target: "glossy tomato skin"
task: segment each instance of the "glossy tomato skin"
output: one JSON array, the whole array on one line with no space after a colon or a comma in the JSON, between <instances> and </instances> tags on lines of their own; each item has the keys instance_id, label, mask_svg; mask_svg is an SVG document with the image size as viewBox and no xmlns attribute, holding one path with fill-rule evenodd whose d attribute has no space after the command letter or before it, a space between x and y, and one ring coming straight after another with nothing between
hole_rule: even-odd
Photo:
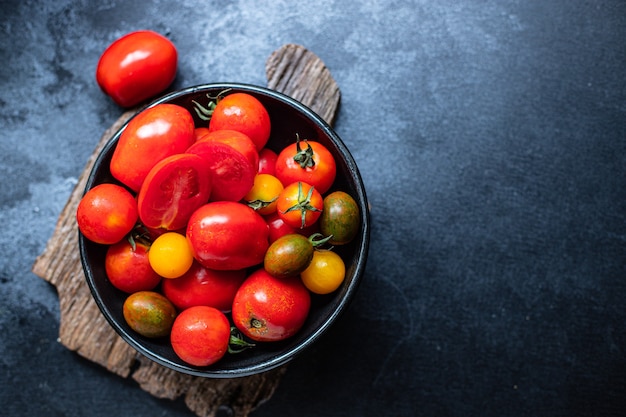
<instances>
[{"instance_id":1,"label":"glossy tomato skin","mask_svg":"<svg viewBox=\"0 0 626 417\"><path fill-rule=\"evenodd\" d=\"M196 261L191 268L182 276L176 279L164 280L161 287L164 294L180 311L194 306L203 305L210 306L227 313L231 310L234 297L239 287L246 277L245 270L222 271L212 270L204 267Z\"/></svg>"},{"instance_id":2,"label":"glossy tomato skin","mask_svg":"<svg viewBox=\"0 0 626 417\"><path fill-rule=\"evenodd\" d=\"M289 225L281 218L277 212L264 216L264 218L268 226L269 232L269 243L272 243L282 236L292 233L296 233L298 229L293 227Z\"/></svg>"},{"instance_id":3,"label":"glossy tomato skin","mask_svg":"<svg viewBox=\"0 0 626 417\"><path fill-rule=\"evenodd\" d=\"M138 218L137 204L133 195L125 188L116 184L104 183L96 186L87 191L79 202L76 213L76 218L79 229L87 239L99 244L114 244L123 239L134 227Z\"/></svg>"},{"instance_id":4,"label":"glossy tomato skin","mask_svg":"<svg viewBox=\"0 0 626 417\"><path fill-rule=\"evenodd\" d=\"M140 291L152 290L160 283L161 277L151 268L148 258L148 247L146 244L136 241L133 247L128 240L124 239L119 242L110 246L107 250L105 257L105 270L108 278L112 285L118 289L127 293L132 293Z\"/></svg>"},{"instance_id":5,"label":"glossy tomato skin","mask_svg":"<svg viewBox=\"0 0 626 417\"><path fill-rule=\"evenodd\" d=\"M166 297L159 293L154 291L140 291L131 294L127 297L123 305L123 315L128 325L135 331L145 337L154 338L164 337L168 335L172 326L177 313L175 307Z\"/></svg>"},{"instance_id":6,"label":"glossy tomato skin","mask_svg":"<svg viewBox=\"0 0 626 417\"><path fill-rule=\"evenodd\" d=\"M310 264L301 274L301 279L306 288L310 291L316 294L328 294L336 290L343 282L345 278L345 264L340 255L333 251L327 250L320 250L315 252L312 260Z\"/></svg>"},{"instance_id":7,"label":"glossy tomato skin","mask_svg":"<svg viewBox=\"0 0 626 417\"><path fill-rule=\"evenodd\" d=\"M226 129L239 131L246 134L255 144L257 151L261 150L265 146L269 139L271 128L271 123L269 114L261 102L253 96L247 93L240 92L230 94L220 99L217 103L214 109L209 122L209 130L213 131Z\"/></svg>"},{"instance_id":8,"label":"glossy tomato skin","mask_svg":"<svg viewBox=\"0 0 626 417\"><path fill-rule=\"evenodd\" d=\"M129 107L134 106L164 91L173 81L176 75L178 55L175 45L167 38L156 32L144 30L129 33L116 40L103 52L97 65L96 74L96 80L101 89L108 95L121 107Z\"/></svg>"},{"instance_id":9,"label":"glossy tomato skin","mask_svg":"<svg viewBox=\"0 0 626 417\"><path fill-rule=\"evenodd\" d=\"M255 341L277 341L286 339L297 333L303 325L309 313L311 302L311 295L300 279L280 279L272 276L263 269L258 269L252 273L240 287L233 301L232 316L235 326L246 336Z\"/></svg>"},{"instance_id":10,"label":"glossy tomato skin","mask_svg":"<svg viewBox=\"0 0 626 417\"><path fill-rule=\"evenodd\" d=\"M247 268L261 263L268 246L268 227L263 217L246 205L238 202L221 201L207 203L192 214L186 230L186 235L192 249L194 258L204 266L211 269L222 270L237 270Z\"/></svg>"},{"instance_id":11,"label":"glossy tomato skin","mask_svg":"<svg viewBox=\"0 0 626 417\"><path fill-rule=\"evenodd\" d=\"M275 175L276 169L276 162L279 154L266 147L262 149L258 152L259 157L258 172L260 174L266 174Z\"/></svg>"},{"instance_id":12,"label":"glossy tomato skin","mask_svg":"<svg viewBox=\"0 0 626 417\"><path fill-rule=\"evenodd\" d=\"M211 190L211 178L209 168L199 156L191 154L177 154L165 158L157 163L149 172L142 184L137 199L139 218L145 226L156 229L177 230L185 227L191 215L195 210L208 201Z\"/></svg>"},{"instance_id":13,"label":"glossy tomato skin","mask_svg":"<svg viewBox=\"0 0 626 417\"><path fill-rule=\"evenodd\" d=\"M276 202L278 215L290 226L297 229L304 229L313 226L319 218L323 209L323 198L319 191L309 184L304 182L299 181L287 185L280 194Z\"/></svg>"},{"instance_id":14,"label":"glossy tomato skin","mask_svg":"<svg viewBox=\"0 0 626 417\"><path fill-rule=\"evenodd\" d=\"M130 120L122 132L114 150L110 164L111 175L135 192L139 191L145 178L153 167L161 160L172 155L182 153L195 142L194 121L190 112L182 107L174 104L162 103L143 110Z\"/></svg>"},{"instance_id":15,"label":"glossy tomato skin","mask_svg":"<svg viewBox=\"0 0 626 417\"><path fill-rule=\"evenodd\" d=\"M205 140L200 140L188 148L186 152L200 156L204 161L210 173L212 183L212 187L210 201L240 201L253 186L256 169L243 154L231 146L223 143Z\"/></svg>"},{"instance_id":16,"label":"glossy tomato skin","mask_svg":"<svg viewBox=\"0 0 626 417\"><path fill-rule=\"evenodd\" d=\"M333 156L327 148L319 142L311 141L299 141L287 146L278 155L275 168L275 174L281 181L286 186L294 182L300 181L305 182L315 187L321 194L325 194L331 187L336 177L336 163Z\"/></svg>"},{"instance_id":17,"label":"glossy tomato skin","mask_svg":"<svg viewBox=\"0 0 626 417\"><path fill-rule=\"evenodd\" d=\"M355 200L347 193L343 191L335 191L324 197L323 210L319 220L320 232L326 236L333 235L329 242L334 245L343 245L352 241L358 233L360 225L360 214L358 206Z\"/></svg>"},{"instance_id":18,"label":"glossy tomato skin","mask_svg":"<svg viewBox=\"0 0 626 417\"><path fill-rule=\"evenodd\" d=\"M314 247L310 240L306 237L297 233L293 233L281 237L270 245L264 257L264 269L272 275L278 278L285 278L294 277L298 275L308 267L313 257L314 251Z\"/></svg>"},{"instance_id":19,"label":"glossy tomato skin","mask_svg":"<svg viewBox=\"0 0 626 417\"><path fill-rule=\"evenodd\" d=\"M246 134L233 130L218 130L209 132L200 136L197 141L207 140L226 144L241 152L248 160L253 168L255 169L255 174L259 163L259 155L254 143Z\"/></svg>"},{"instance_id":20,"label":"glossy tomato skin","mask_svg":"<svg viewBox=\"0 0 626 417\"><path fill-rule=\"evenodd\" d=\"M173 350L180 359L193 366L208 366L220 360L227 353L230 336L230 324L225 314L215 308L207 306L195 306L182 311L177 317L172 326L170 337Z\"/></svg>"}]
</instances>

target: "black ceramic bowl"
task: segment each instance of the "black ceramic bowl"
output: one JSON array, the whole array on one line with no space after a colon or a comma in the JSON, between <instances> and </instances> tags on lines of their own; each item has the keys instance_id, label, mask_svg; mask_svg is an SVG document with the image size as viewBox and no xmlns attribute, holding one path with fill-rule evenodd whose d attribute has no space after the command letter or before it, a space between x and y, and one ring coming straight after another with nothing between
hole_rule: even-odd
<instances>
[{"instance_id":1,"label":"black ceramic bowl","mask_svg":"<svg viewBox=\"0 0 626 417\"><path fill-rule=\"evenodd\" d=\"M228 89L234 92L246 92L258 98L268 109L272 124L272 133L267 146L277 151L295 140L296 132L303 138L318 141L327 146L336 159L337 175L333 188L329 191L342 190L353 196L357 202L361 213L360 233L350 244L334 248L346 262L346 277L340 288L331 294L323 296L312 294L312 303L309 316L301 330L290 339L279 342L259 343L253 348L237 354L228 354L217 363L207 367L197 367L186 364L177 357L167 339L151 339L143 337L132 330L125 322L122 311L123 303L127 295L112 286L105 273L104 260L107 247L89 241L79 234L79 245L82 264L90 290L98 306L110 324L123 339L142 354L160 364L180 372L203 377L224 378L247 376L269 370L286 363L317 340L347 308L357 289L365 268L369 242L369 214L365 190L356 164L346 146L329 125L307 107L285 95L265 88L250 85L229 83L203 85L174 92L155 101L147 107L162 103L173 103L185 107L196 117L192 101L207 103L207 94L212 97ZM114 149L125 124L108 142L98 157L87 181L86 190L105 182L116 183L109 170L109 163ZM206 122L197 118L195 126L206 126Z\"/></svg>"}]
</instances>

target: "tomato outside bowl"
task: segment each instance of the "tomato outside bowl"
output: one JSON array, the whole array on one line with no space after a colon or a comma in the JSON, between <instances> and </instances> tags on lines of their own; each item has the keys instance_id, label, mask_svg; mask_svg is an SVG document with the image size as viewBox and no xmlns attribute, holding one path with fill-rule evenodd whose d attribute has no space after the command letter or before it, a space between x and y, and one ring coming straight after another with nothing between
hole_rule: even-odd
<instances>
[{"instance_id":1,"label":"tomato outside bowl","mask_svg":"<svg viewBox=\"0 0 626 417\"><path fill-rule=\"evenodd\" d=\"M346 276L341 286L333 293L326 295L311 294L311 307L307 320L297 334L286 340L278 342L256 342L255 347L236 354L227 354L218 362L210 366L200 367L187 364L175 354L168 338L153 339L144 337L133 331L125 322L122 305L128 294L117 289L108 281L104 263L107 246L91 242L79 232L79 246L81 262L90 291L101 312L119 336L140 353L154 362L179 372L196 376L212 378L229 378L249 376L271 370L287 363L314 343L336 322L349 306L363 277L367 258L370 234L370 217L365 188L358 167L345 144L328 124L312 110L299 102L283 94L266 88L248 84L232 83L221 83L195 86L170 93L156 100L143 109L162 103L173 103L187 108L195 118L196 126L208 126L194 110L194 102L208 103L209 97L214 97L223 92L244 92L252 95L262 102L269 112L272 124L272 132L267 146L276 152L295 141L296 133L302 138L318 141L325 145L334 156L337 166L337 175L333 186L328 192L339 190L349 193L356 201L361 214L361 222L358 235L347 245L335 246L334 250L342 256L346 265ZM114 149L128 122L111 137L97 157L86 183L85 192L101 183L118 183L111 174L109 166Z\"/></svg>"}]
</instances>

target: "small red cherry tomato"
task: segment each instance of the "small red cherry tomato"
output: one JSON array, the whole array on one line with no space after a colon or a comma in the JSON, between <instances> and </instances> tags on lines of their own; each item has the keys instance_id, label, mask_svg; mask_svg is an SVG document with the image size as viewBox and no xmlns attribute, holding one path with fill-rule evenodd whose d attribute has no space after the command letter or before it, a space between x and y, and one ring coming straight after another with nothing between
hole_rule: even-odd
<instances>
[{"instance_id":1,"label":"small red cherry tomato","mask_svg":"<svg viewBox=\"0 0 626 417\"><path fill-rule=\"evenodd\" d=\"M289 225L281 218L277 212L264 216L265 220L268 225L269 233L269 243L271 244L279 238L285 235L295 233L301 229L295 228Z\"/></svg>"},{"instance_id":2,"label":"small red cherry tomato","mask_svg":"<svg viewBox=\"0 0 626 417\"><path fill-rule=\"evenodd\" d=\"M241 284L246 279L246 274L245 270L222 271L207 269L197 262L194 262L191 268L182 276L176 279L163 280L161 287L164 295L180 310L183 310L193 306L202 305L210 306L224 312L230 311L235 294Z\"/></svg>"},{"instance_id":3,"label":"small red cherry tomato","mask_svg":"<svg viewBox=\"0 0 626 417\"><path fill-rule=\"evenodd\" d=\"M226 129L239 131L246 134L255 144L257 151L261 150L266 144L269 139L271 128L271 123L268 111L260 101L253 96L247 93L240 92L230 94L218 100L213 110L209 124L209 130L213 131Z\"/></svg>"},{"instance_id":4,"label":"small red cherry tomato","mask_svg":"<svg viewBox=\"0 0 626 417\"><path fill-rule=\"evenodd\" d=\"M148 257L148 246L142 242L136 241L133 246L126 238L110 246L107 250L105 257L105 270L108 278L112 285L118 289L127 293L132 293L140 291L145 291L154 289L161 282L161 277L154 271L150 265Z\"/></svg>"},{"instance_id":5,"label":"small red cherry tomato","mask_svg":"<svg viewBox=\"0 0 626 417\"><path fill-rule=\"evenodd\" d=\"M203 136L209 133L208 127L198 127L194 129L194 130L196 141L200 139Z\"/></svg>"},{"instance_id":6,"label":"small red cherry tomato","mask_svg":"<svg viewBox=\"0 0 626 417\"><path fill-rule=\"evenodd\" d=\"M321 215L323 208L323 199L320 193L312 186L304 182L299 181L287 185L280 194L277 200L277 213L285 222L292 227L299 229L303 229L312 226Z\"/></svg>"},{"instance_id":7,"label":"small red cherry tomato","mask_svg":"<svg viewBox=\"0 0 626 417\"><path fill-rule=\"evenodd\" d=\"M254 143L252 141L246 134L233 130L218 130L209 132L201 136L197 141L202 141L207 140L222 143L229 145L243 154L249 161L252 167L258 167L259 161L259 155Z\"/></svg>"},{"instance_id":8,"label":"small red cherry tomato","mask_svg":"<svg viewBox=\"0 0 626 417\"><path fill-rule=\"evenodd\" d=\"M194 258L204 266L211 269L222 270L237 270L247 268L261 263L268 246L268 227L263 217L246 205L238 202L220 201L209 203L201 207L192 214L187 227L186 235L192 249Z\"/></svg>"},{"instance_id":9,"label":"small red cherry tomato","mask_svg":"<svg viewBox=\"0 0 626 417\"><path fill-rule=\"evenodd\" d=\"M124 187L114 184L105 183L96 186L87 191L79 202L76 213L78 228L85 237L91 241L102 244L114 244L123 239L134 227L138 218L137 204L133 195Z\"/></svg>"},{"instance_id":10,"label":"small red cherry tomato","mask_svg":"<svg viewBox=\"0 0 626 417\"><path fill-rule=\"evenodd\" d=\"M184 228L193 212L208 201L211 190L211 179L209 168L201 157L191 154L177 154L166 158L157 163L150 171L143 182L138 195L138 204L139 218L144 225L150 228L173 230Z\"/></svg>"},{"instance_id":11,"label":"small red cherry tomato","mask_svg":"<svg viewBox=\"0 0 626 417\"><path fill-rule=\"evenodd\" d=\"M319 142L311 141L301 141L298 137L296 143L289 145L281 151L278 155L275 168L277 176L285 186L296 181L303 181L315 187L321 194L325 194L331 187L336 177L336 163L333 156L327 148Z\"/></svg>"},{"instance_id":12,"label":"small red cherry tomato","mask_svg":"<svg viewBox=\"0 0 626 417\"><path fill-rule=\"evenodd\" d=\"M238 290L233 303L232 316L235 326L246 336L256 341L275 341L287 339L297 333L303 325L309 313L311 301L310 294L300 279L281 279L273 277L263 269L258 269L247 278Z\"/></svg>"},{"instance_id":13,"label":"small red cherry tomato","mask_svg":"<svg viewBox=\"0 0 626 417\"><path fill-rule=\"evenodd\" d=\"M223 143L210 141L201 140L189 147L186 152L200 156L205 162L210 172L212 184L210 199L212 201L240 201L252 187L256 173L256 169L243 154L231 146Z\"/></svg>"},{"instance_id":14,"label":"small red cherry tomato","mask_svg":"<svg viewBox=\"0 0 626 417\"><path fill-rule=\"evenodd\" d=\"M121 107L131 107L164 91L174 80L177 69L177 50L173 43L167 38L158 33L151 31L143 30L130 33L121 37L108 46L101 56L97 65L96 74L96 80L101 89L108 95Z\"/></svg>"},{"instance_id":15,"label":"small red cherry tomato","mask_svg":"<svg viewBox=\"0 0 626 417\"><path fill-rule=\"evenodd\" d=\"M110 171L113 176L134 191L138 192L145 178L154 165L166 157L183 152L195 142L194 121L189 111L178 105L163 103L143 110L130 120L121 134L114 150L110 164Z\"/></svg>"},{"instance_id":16,"label":"small red cherry tomato","mask_svg":"<svg viewBox=\"0 0 626 417\"><path fill-rule=\"evenodd\" d=\"M277 153L272 150L268 148L262 148L258 154L259 158L258 171L259 174L266 174L275 175L276 169L276 162L278 157Z\"/></svg>"},{"instance_id":17,"label":"small red cherry tomato","mask_svg":"<svg viewBox=\"0 0 626 417\"><path fill-rule=\"evenodd\" d=\"M230 337L230 324L225 314L215 308L207 306L195 306L187 309L178 314L172 326L170 337L173 350L182 361L195 366L208 366L220 360L227 353Z\"/></svg>"}]
</instances>

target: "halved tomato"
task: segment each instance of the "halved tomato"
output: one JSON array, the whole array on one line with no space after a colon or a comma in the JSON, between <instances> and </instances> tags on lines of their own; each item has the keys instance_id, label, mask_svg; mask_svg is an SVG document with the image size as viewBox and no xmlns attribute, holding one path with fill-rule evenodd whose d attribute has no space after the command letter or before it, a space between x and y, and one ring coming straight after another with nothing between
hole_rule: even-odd
<instances>
[{"instance_id":1,"label":"halved tomato","mask_svg":"<svg viewBox=\"0 0 626 417\"><path fill-rule=\"evenodd\" d=\"M149 228L160 228L168 230L177 230L185 227L192 213L198 208L207 202L211 193L211 174L207 165L203 159L197 155L191 154L178 154L163 159L152 168L144 180L138 195L138 208L140 221Z\"/></svg>"},{"instance_id":2,"label":"halved tomato","mask_svg":"<svg viewBox=\"0 0 626 417\"><path fill-rule=\"evenodd\" d=\"M212 180L211 201L238 201L242 199L253 186L256 169L243 154L231 146L223 143L210 141L198 141L187 149L186 153L197 155L204 160L209 169Z\"/></svg>"}]
</instances>

